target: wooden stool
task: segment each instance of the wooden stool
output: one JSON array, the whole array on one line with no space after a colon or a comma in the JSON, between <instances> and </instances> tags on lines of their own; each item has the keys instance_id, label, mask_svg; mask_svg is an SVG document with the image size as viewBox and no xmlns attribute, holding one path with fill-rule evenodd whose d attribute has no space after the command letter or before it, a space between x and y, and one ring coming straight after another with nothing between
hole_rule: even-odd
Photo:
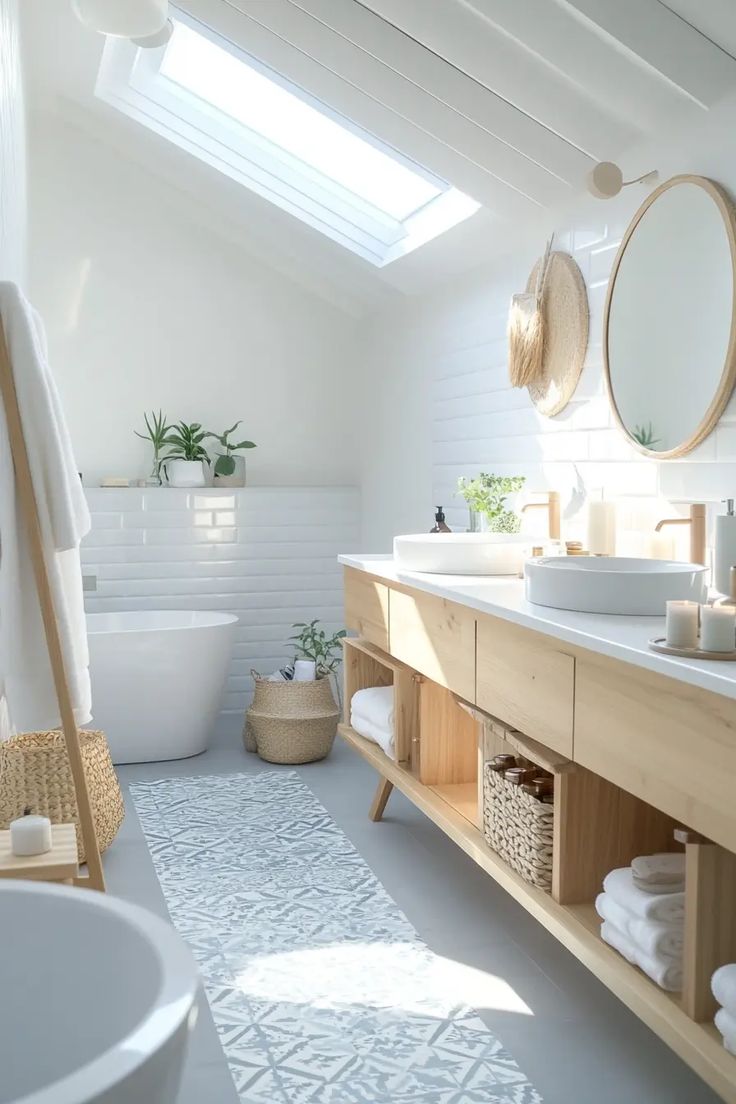
<instances>
[{"instance_id":1,"label":"wooden stool","mask_svg":"<svg viewBox=\"0 0 736 1104\"><path fill-rule=\"evenodd\" d=\"M9 830L0 831L0 878L28 879L57 882L72 884L79 874L79 870L76 831L74 824L52 825L52 850L40 855L19 857L12 854Z\"/></svg>"}]
</instances>

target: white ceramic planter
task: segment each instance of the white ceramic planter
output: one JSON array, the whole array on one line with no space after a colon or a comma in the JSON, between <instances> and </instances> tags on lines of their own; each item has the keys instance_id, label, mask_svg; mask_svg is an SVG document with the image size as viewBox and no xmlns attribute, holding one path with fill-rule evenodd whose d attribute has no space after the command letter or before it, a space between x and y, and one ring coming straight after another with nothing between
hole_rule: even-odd
<instances>
[{"instance_id":1,"label":"white ceramic planter","mask_svg":"<svg viewBox=\"0 0 736 1104\"><path fill-rule=\"evenodd\" d=\"M190 461L179 459L173 459L164 462L163 468L168 485L175 487L202 487L206 485L205 469L202 461Z\"/></svg>"},{"instance_id":2,"label":"white ceramic planter","mask_svg":"<svg viewBox=\"0 0 736 1104\"><path fill-rule=\"evenodd\" d=\"M246 465L245 458L241 456L234 457L235 463L235 470L231 476L223 476L215 474L213 482L215 487L242 487L246 485Z\"/></svg>"}]
</instances>

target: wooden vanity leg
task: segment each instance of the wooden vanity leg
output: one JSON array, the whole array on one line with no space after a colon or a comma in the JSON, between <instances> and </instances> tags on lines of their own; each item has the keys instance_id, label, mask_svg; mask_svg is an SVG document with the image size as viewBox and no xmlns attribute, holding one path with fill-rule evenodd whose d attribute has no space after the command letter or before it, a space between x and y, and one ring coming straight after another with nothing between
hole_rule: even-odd
<instances>
[{"instance_id":1,"label":"wooden vanity leg","mask_svg":"<svg viewBox=\"0 0 736 1104\"><path fill-rule=\"evenodd\" d=\"M394 786L392 782L385 778L381 777L369 811L369 816L372 821L377 822L381 820L387 803Z\"/></svg>"},{"instance_id":2,"label":"wooden vanity leg","mask_svg":"<svg viewBox=\"0 0 736 1104\"><path fill-rule=\"evenodd\" d=\"M704 841L686 844L686 911L682 1005L686 1013L698 1023L711 1020L717 1009L717 1003L711 994L710 981L714 970L725 963L736 961L736 855L713 843Z\"/></svg>"}]
</instances>

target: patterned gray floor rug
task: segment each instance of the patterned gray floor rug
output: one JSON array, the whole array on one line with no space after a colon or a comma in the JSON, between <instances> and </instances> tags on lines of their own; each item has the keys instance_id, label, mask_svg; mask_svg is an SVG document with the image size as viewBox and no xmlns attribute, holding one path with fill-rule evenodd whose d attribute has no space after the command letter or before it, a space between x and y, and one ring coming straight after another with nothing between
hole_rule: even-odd
<instances>
[{"instance_id":1,"label":"patterned gray floor rug","mask_svg":"<svg viewBox=\"0 0 736 1104\"><path fill-rule=\"evenodd\" d=\"M173 922L197 958L223 1048L243 1104L541 1104L542 1098L473 1009L456 1003L440 958L430 951L349 841L294 771L270 771L252 775L207 776L134 783L130 788Z\"/></svg>"}]
</instances>

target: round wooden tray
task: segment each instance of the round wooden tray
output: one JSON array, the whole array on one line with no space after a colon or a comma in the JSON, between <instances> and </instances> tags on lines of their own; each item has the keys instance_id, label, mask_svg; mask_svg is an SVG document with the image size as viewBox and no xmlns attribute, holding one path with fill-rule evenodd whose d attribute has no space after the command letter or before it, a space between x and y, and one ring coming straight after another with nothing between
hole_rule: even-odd
<instances>
[{"instance_id":1,"label":"round wooden tray","mask_svg":"<svg viewBox=\"0 0 736 1104\"><path fill-rule=\"evenodd\" d=\"M653 651L663 654L702 660L736 661L736 650L728 652L720 652L708 651L698 648L683 648L668 646L665 638L653 638L648 643L649 648Z\"/></svg>"}]
</instances>

